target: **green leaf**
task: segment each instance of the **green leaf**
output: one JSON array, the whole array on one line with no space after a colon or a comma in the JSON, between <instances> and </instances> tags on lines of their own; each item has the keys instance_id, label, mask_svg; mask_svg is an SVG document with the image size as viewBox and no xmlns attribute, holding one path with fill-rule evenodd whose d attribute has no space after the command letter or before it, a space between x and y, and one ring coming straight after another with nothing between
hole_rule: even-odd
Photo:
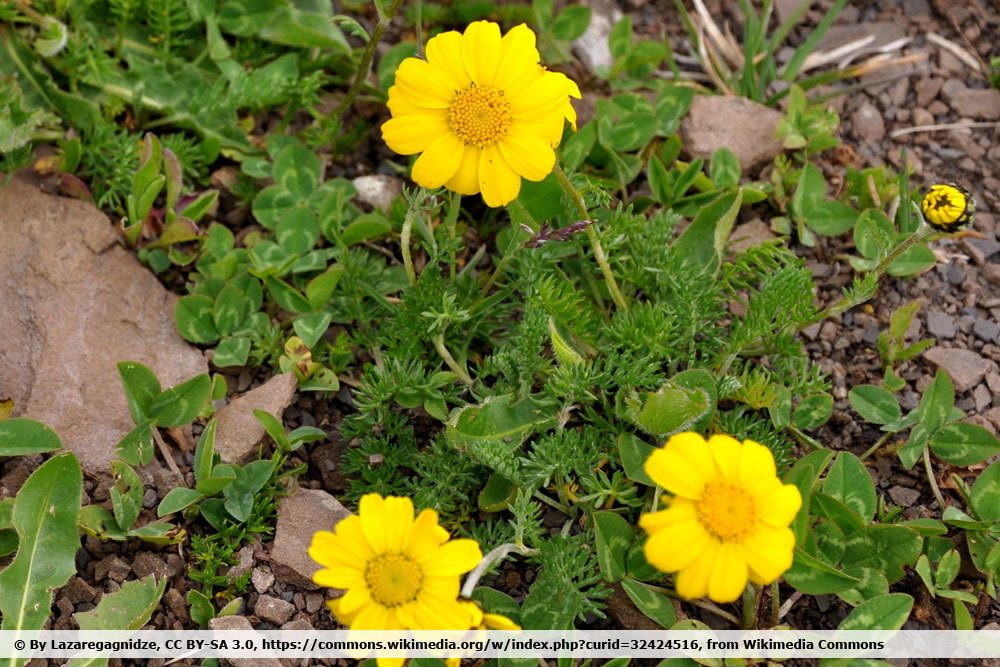
<instances>
[{"instance_id":1,"label":"green leaf","mask_svg":"<svg viewBox=\"0 0 1000 667\"><path fill-rule=\"evenodd\" d=\"M842 502L860 515L864 522L868 523L872 520L876 507L876 496L874 483L870 474L858 457L849 452L841 452L830 469L823 486L824 493Z\"/></svg>"},{"instance_id":2,"label":"green leaf","mask_svg":"<svg viewBox=\"0 0 1000 667\"><path fill-rule=\"evenodd\" d=\"M2 618L1 630L40 630L50 615L54 591L64 585L76 571L75 555L81 544L77 529L77 516L80 512L82 488L82 472L78 461L70 452L50 458L30 475L16 496L12 521L19 539L19 548L13 560L0 574L0 614ZM12 660L11 665L25 662Z\"/></svg>"},{"instance_id":3,"label":"green leaf","mask_svg":"<svg viewBox=\"0 0 1000 667\"><path fill-rule=\"evenodd\" d=\"M930 439L930 447L934 454L943 460L953 465L967 467L984 461L1000 451L1000 441L995 436L982 426L963 422L956 422L942 428L933 434Z\"/></svg>"},{"instance_id":4,"label":"green leaf","mask_svg":"<svg viewBox=\"0 0 1000 667\"><path fill-rule=\"evenodd\" d=\"M287 210L278 222L275 228L275 238L281 247L288 253L302 255L310 251L315 245L320 235L320 226L315 214L303 205L298 205Z\"/></svg>"},{"instance_id":5,"label":"green leaf","mask_svg":"<svg viewBox=\"0 0 1000 667\"><path fill-rule=\"evenodd\" d=\"M833 406L833 399L831 395L824 393L805 397L800 401L793 414L792 421L795 427L802 430L812 430L826 423L832 414Z\"/></svg>"},{"instance_id":6,"label":"green leaf","mask_svg":"<svg viewBox=\"0 0 1000 667\"><path fill-rule=\"evenodd\" d=\"M915 411L917 419L927 430L931 436L948 421L954 404L955 395L954 386L949 376L939 368L934 379L924 392L920 403Z\"/></svg>"},{"instance_id":7,"label":"green leaf","mask_svg":"<svg viewBox=\"0 0 1000 667\"><path fill-rule=\"evenodd\" d=\"M636 396L632 395L624 397L628 418L645 432L657 438L664 438L677 432L689 430L713 409L711 398L706 391L700 388L688 388L668 380L655 392Z\"/></svg>"},{"instance_id":8,"label":"green leaf","mask_svg":"<svg viewBox=\"0 0 1000 667\"><path fill-rule=\"evenodd\" d=\"M789 203L789 211L793 219L797 222L804 222L807 214L812 208L825 200L826 194L826 184L821 171L812 162L807 162L802 169L793 195Z\"/></svg>"},{"instance_id":9,"label":"green leaf","mask_svg":"<svg viewBox=\"0 0 1000 667\"><path fill-rule=\"evenodd\" d=\"M222 368L246 365L250 350L251 342L247 336L233 336L221 340L212 355L212 364L218 368Z\"/></svg>"},{"instance_id":10,"label":"green leaf","mask_svg":"<svg viewBox=\"0 0 1000 667\"><path fill-rule=\"evenodd\" d=\"M836 200L823 200L812 205L805 214L805 223L818 234L826 236L836 236L844 233L853 227L858 216L858 212L848 205Z\"/></svg>"},{"instance_id":11,"label":"green leaf","mask_svg":"<svg viewBox=\"0 0 1000 667\"><path fill-rule=\"evenodd\" d=\"M285 431L282 421L266 410L253 410L254 416L261 424L280 450L290 451L292 447L291 443Z\"/></svg>"},{"instance_id":12,"label":"green leaf","mask_svg":"<svg viewBox=\"0 0 1000 667\"><path fill-rule=\"evenodd\" d=\"M232 281L225 286L216 297L213 308L213 320L217 332L222 336L228 336L239 330L244 321L255 309L251 300L245 295L244 291L237 286L236 281Z\"/></svg>"},{"instance_id":13,"label":"green leaf","mask_svg":"<svg viewBox=\"0 0 1000 667\"><path fill-rule=\"evenodd\" d=\"M671 246L671 250L677 257L681 257L694 270L703 269L718 270L723 252L742 202L742 191L737 191L724 194L703 208L691 224Z\"/></svg>"},{"instance_id":14,"label":"green leaf","mask_svg":"<svg viewBox=\"0 0 1000 667\"><path fill-rule=\"evenodd\" d=\"M626 555L630 546L636 540L632 529L620 515L609 511L593 513L596 553L598 562L605 579L610 582L620 581L626 575Z\"/></svg>"},{"instance_id":15,"label":"green leaf","mask_svg":"<svg viewBox=\"0 0 1000 667\"><path fill-rule=\"evenodd\" d=\"M309 302L302 293L287 283L273 276L269 275L265 277L265 285L270 295L279 306L290 313L306 313L311 312L312 308Z\"/></svg>"},{"instance_id":16,"label":"green leaf","mask_svg":"<svg viewBox=\"0 0 1000 667\"><path fill-rule=\"evenodd\" d=\"M656 155L652 155L647 166L647 178L653 195L657 202L666 205L673 203L674 197L673 188L670 176L663 164Z\"/></svg>"},{"instance_id":17,"label":"green leaf","mask_svg":"<svg viewBox=\"0 0 1000 667\"><path fill-rule=\"evenodd\" d=\"M852 589L858 584L860 580L808 554L800 547L796 547L792 566L783 576L787 583L800 592L811 595L830 594Z\"/></svg>"},{"instance_id":18,"label":"green leaf","mask_svg":"<svg viewBox=\"0 0 1000 667\"><path fill-rule=\"evenodd\" d=\"M273 175L275 182L298 200L306 200L319 187L322 173L322 164L318 154L295 141L279 151L275 158L273 166Z\"/></svg>"},{"instance_id":19,"label":"green leaf","mask_svg":"<svg viewBox=\"0 0 1000 667\"><path fill-rule=\"evenodd\" d=\"M148 464L153 458L153 440L152 436L153 420L149 419L139 424L121 439L117 446L116 454L122 460L134 466L142 466Z\"/></svg>"},{"instance_id":20,"label":"green leaf","mask_svg":"<svg viewBox=\"0 0 1000 667\"><path fill-rule=\"evenodd\" d=\"M859 415L867 421L882 425L888 424L899 419L902 414L897 400L893 394L883 388L873 385L861 385L851 389L848 397L851 405Z\"/></svg>"},{"instance_id":21,"label":"green leaf","mask_svg":"<svg viewBox=\"0 0 1000 667\"><path fill-rule=\"evenodd\" d=\"M972 487L970 498L970 503L977 516L987 521L1000 521L1000 461L996 461L979 474Z\"/></svg>"},{"instance_id":22,"label":"green leaf","mask_svg":"<svg viewBox=\"0 0 1000 667\"><path fill-rule=\"evenodd\" d=\"M659 132L664 136L669 137L676 133L683 117L687 114L694 99L695 90L688 86L668 86L663 88L654 105L654 110L659 123Z\"/></svg>"},{"instance_id":23,"label":"green leaf","mask_svg":"<svg viewBox=\"0 0 1000 667\"><path fill-rule=\"evenodd\" d=\"M200 413L209 400L212 387L211 380L207 374L200 374L183 383L164 391L155 399L150 407L150 413L158 427L173 427L185 425L193 421Z\"/></svg>"},{"instance_id":24,"label":"green leaf","mask_svg":"<svg viewBox=\"0 0 1000 667\"><path fill-rule=\"evenodd\" d=\"M191 619L203 628L207 626L209 621L216 617L215 610L210 599L198 590L190 589L187 594L186 599L189 605L189 614Z\"/></svg>"},{"instance_id":25,"label":"green leaf","mask_svg":"<svg viewBox=\"0 0 1000 667\"><path fill-rule=\"evenodd\" d=\"M953 608L956 630L974 630L974 623L971 615L964 603L958 599L953 599Z\"/></svg>"},{"instance_id":26,"label":"green leaf","mask_svg":"<svg viewBox=\"0 0 1000 667\"><path fill-rule=\"evenodd\" d=\"M252 208L253 215L262 226L269 229L276 229L279 223L288 210L297 205L298 201L295 196L281 185L271 185L259 192L253 201Z\"/></svg>"},{"instance_id":27,"label":"green leaf","mask_svg":"<svg viewBox=\"0 0 1000 667\"><path fill-rule=\"evenodd\" d=\"M871 260L877 260L886 255L895 243L897 234L891 222L883 211L876 209L867 209L859 215L854 228L854 239L856 247L860 255Z\"/></svg>"},{"instance_id":28,"label":"green leaf","mask_svg":"<svg viewBox=\"0 0 1000 667\"><path fill-rule=\"evenodd\" d=\"M138 362L124 361L117 364L118 369L127 403L134 423L138 424L150 417L150 409L154 400L162 391L160 383L156 376L149 368Z\"/></svg>"},{"instance_id":29,"label":"green leaf","mask_svg":"<svg viewBox=\"0 0 1000 667\"><path fill-rule=\"evenodd\" d=\"M33 420L24 418L0 420L0 457L15 456L44 453L60 449L63 445L55 432L45 425Z\"/></svg>"},{"instance_id":30,"label":"green leaf","mask_svg":"<svg viewBox=\"0 0 1000 667\"><path fill-rule=\"evenodd\" d=\"M112 472L115 483L110 492L115 519L119 527L127 531L132 528L142 509L144 489L141 480L134 470L126 463L115 459L112 463Z\"/></svg>"},{"instance_id":31,"label":"green leaf","mask_svg":"<svg viewBox=\"0 0 1000 667\"><path fill-rule=\"evenodd\" d=\"M332 319L332 313L326 312L311 313L296 318L293 323L293 328L296 334L309 349L313 349L328 329Z\"/></svg>"},{"instance_id":32,"label":"green leaf","mask_svg":"<svg viewBox=\"0 0 1000 667\"><path fill-rule=\"evenodd\" d=\"M864 527L864 521L860 515L841 501L823 493L813 492L811 499L812 512L816 515L827 518L836 524L847 536Z\"/></svg>"},{"instance_id":33,"label":"green leaf","mask_svg":"<svg viewBox=\"0 0 1000 667\"><path fill-rule=\"evenodd\" d=\"M519 400L513 395L508 394L491 397L479 404L458 408L452 412L447 425L447 435L451 444L460 449L476 444L497 444L510 451L516 449L533 431L551 422L553 416L531 397Z\"/></svg>"},{"instance_id":34,"label":"green leaf","mask_svg":"<svg viewBox=\"0 0 1000 667\"><path fill-rule=\"evenodd\" d=\"M175 319L177 328L180 335L190 342L202 344L212 343L219 339L219 334L214 322L214 301L209 297L202 295L187 295L178 300L175 307Z\"/></svg>"},{"instance_id":35,"label":"green leaf","mask_svg":"<svg viewBox=\"0 0 1000 667\"><path fill-rule=\"evenodd\" d=\"M651 113L630 113L622 115L614 124L609 135L609 143L612 148L619 151L628 152L637 150L647 145L652 139L656 132L658 125L656 116Z\"/></svg>"},{"instance_id":36,"label":"green leaf","mask_svg":"<svg viewBox=\"0 0 1000 667\"><path fill-rule=\"evenodd\" d=\"M916 424L912 429L909 437L906 442L902 445L898 451L898 455L902 464L906 470L911 470L923 454L929 440L929 434L927 429L921 424Z\"/></svg>"},{"instance_id":37,"label":"green leaf","mask_svg":"<svg viewBox=\"0 0 1000 667\"><path fill-rule=\"evenodd\" d=\"M935 577L935 583L938 588L947 588L954 581L958 574L961 562L961 558L957 550L951 548L942 558L938 565Z\"/></svg>"},{"instance_id":38,"label":"green leaf","mask_svg":"<svg viewBox=\"0 0 1000 667\"><path fill-rule=\"evenodd\" d=\"M196 490L184 487L178 487L171 490L161 501L157 509L157 516L161 518L163 517L183 510L202 499L204 495Z\"/></svg>"},{"instance_id":39,"label":"green leaf","mask_svg":"<svg viewBox=\"0 0 1000 667\"><path fill-rule=\"evenodd\" d=\"M736 187L739 183L741 175L741 168L738 160L733 152L727 148L720 148L713 153L710 160L710 164L709 175L714 185L719 189L727 189Z\"/></svg>"},{"instance_id":40,"label":"green leaf","mask_svg":"<svg viewBox=\"0 0 1000 667\"><path fill-rule=\"evenodd\" d=\"M861 577L861 583L850 590L839 592L838 596L853 606L857 606L866 600L874 598L885 594L889 592L889 586L886 577L881 573L875 570L868 568L862 568L854 573Z\"/></svg>"},{"instance_id":41,"label":"green leaf","mask_svg":"<svg viewBox=\"0 0 1000 667\"><path fill-rule=\"evenodd\" d=\"M340 279L344 272L344 267L339 264L335 264L323 273L311 279L307 284L305 292L308 301L313 309L318 310L325 306L330 299Z\"/></svg>"},{"instance_id":42,"label":"green leaf","mask_svg":"<svg viewBox=\"0 0 1000 667\"><path fill-rule=\"evenodd\" d=\"M492 474L479 494L477 503L480 510L487 513L496 513L507 509L517 494L517 486L512 482L499 474Z\"/></svg>"},{"instance_id":43,"label":"green leaf","mask_svg":"<svg viewBox=\"0 0 1000 667\"><path fill-rule=\"evenodd\" d=\"M382 214L377 212L363 213L353 220L342 232L340 236L341 242L349 246L386 234L392 230L392 226L388 219Z\"/></svg>"},{"instance_id":44,"label":"green leaf","mask_svg":"<svg viewBox=\"0 0 1000 667\"><path fill-rule=\"evenodd\" d=\"M138 630L148 623L153 613L157 608L169 578L164 577L157 582L155 575L150 575L140 580L124 582L120 590L103 596L94 610L73 614L82 630ZM71 664L82 665L96 665L97 663L85 661Z\"/></svg>"},{"instance_id":45,"label":"green leaf","mask_svg":"<svg viewBox=\"0 0 1000 667\"><path fill-rule=\"evenodd\" d=\"M622 466L628 478L635 482L649 486L656 486L655 482L649 477L644 468L646 461L656 448L642 440L633 433L620 433L617 439L618 452L622 462Z\"/></svg>"},{"instance_id":46,"label":"green leaf","mask_svg":"<svg viewBox=\"0 0 1000 667\"><path fill-rule=\"evenodd\" d=\"M841 562L843 569L848 572L865 567L869 567L884 574L891 584L899 581L904 575L904 567L913 565L921 552L922 540L917 532L901 526L872 524L847 536L846 550Z\"/></svg>"},{"instance_id":47,"label":"green leaf","mask_svg":"<svg viewBox=\"0 0 1000 667\"><path fill-rule=\"evenodd\" d=\"M677 622L676 611L670 598L631 578L624 578L621 583L623 589L634 604L643 614L664 628L669 628Z\"/></svg>"},{"instance_id":48,"label":"green leaf","mask_svg":"<svg viewBox=\"0 0 1000 667\"><path fill-rule=\"evenodd\" d=\"M233 518L242 523L248 519L253 508L255 496L264 486L274 473L274 462L270 460L253 461L237 471L235 480L224 488L225 508Z\"/></svg>"},{"instance_id":49,"label":"green leaf","mask_svg":"<svg viewBox=\"0 0 1000 667\"><path fill-rule=\"evenodd\" d=\"M904 251L887 269L887 274L898 277L907 277L916 275L925 271L937 264L937 259L932 250L925 244L917 244Z\"/></svg>"},{"instance_id":50,"label":"green leaf","mask_svg":"<svg viewBox=\"0 0 1000 667\"><path fill-rule=\"evenodd\" d=\"M889 593L866 601L857 606L837 627L841 630L898 630L908 620L913 604L913 598L909 595L902 593Z\"/></svg>"},{"instance_id":51,"label":"green leaf","mask_svg":"<svg viewBox=\"0 0 1000 667\"><path fill-rule=\"evenodd\" d=\"M586 159L590 154L596 142L597 136L597 128L595 123L591 121L581 127L566 140L561 147L562 163L567 171L575 171Z\"/></svg>"},{"instance_id":52,"label":"green leaf","mask_svg":"<svg viewBox=\"0 0 1000 667\"><path fill-rule=\"evenodd\" d=\"M553 36L560 40L571 41L576 39L584 33L590 22L591 14L591 8L580 5L568 5L557 15L550 28Z\"/></svg>"}]
</instances>

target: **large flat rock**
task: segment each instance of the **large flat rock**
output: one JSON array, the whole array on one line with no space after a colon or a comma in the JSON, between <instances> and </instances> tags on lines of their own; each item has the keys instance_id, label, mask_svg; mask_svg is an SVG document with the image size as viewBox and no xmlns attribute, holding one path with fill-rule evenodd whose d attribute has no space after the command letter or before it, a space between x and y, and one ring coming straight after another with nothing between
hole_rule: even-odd
<instances>
[{"instance_id":1,"label":"large flat rock","mask_svg":"<svg viewBox=\"0 0 1000 667\"><path fill-rule=\"evenodd\" d=\"M152 368L165 388L207 371L207 359L177 335L174 323L174 296L118 242L118 234L104 214L85 202L47 195L17 177L0 190L0 338L0 396L14 399L16 415L36 419L52 427L90 475L109 473L118 440L133 428L115 365L122 360L135 360Z\"/></svg>"},{"instance_id":2,"label":"large flat rock","mask_svg":"<svg viewBox=\"0 0 1000 667\"><path fill-rule=\"evenodd\" d=\"M350 515L350 511L331 495L322 490L305 489L299 488L290 496L283 498L279 504L275 537L270 557L272 570L279 580L306 590L315 590L319 587L312 582L312 576L321 567L307 555L314 533L321 530L334 531L337 523Z\"/></svg>"},{"instance_id":3,"label":"large flat rock","mask_svg":"<svg viewBox=\"0 0 1000 667\"><path fill-rule=\"evenodd\" d=\"M775 137L775 128L783 115L778 111L742 97L715 95L696 95L688 113L681 123L679 130L685 153L691 157L701 157L708 160L717 149L725 147L731 150L738 160L745 175L751 174L770 161L783 150L782 141Z\"/></svg>"}]
</instances>

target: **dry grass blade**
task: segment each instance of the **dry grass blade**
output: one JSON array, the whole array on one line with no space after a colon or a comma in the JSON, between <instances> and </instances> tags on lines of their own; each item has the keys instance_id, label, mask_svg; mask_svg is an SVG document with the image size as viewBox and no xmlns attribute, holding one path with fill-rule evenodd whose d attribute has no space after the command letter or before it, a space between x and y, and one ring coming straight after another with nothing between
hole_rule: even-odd
<instances>
[{"instance_id":1,"label":"dry grass blade","mask_svg":"<svg viewBox=\"0 0 1000 667\"><path fill-rule=\"evenodd\" d=\"M724 58L732 68L741 69L744 63L742 51L734 39L727 39L709 13L701 0L692 0L695 8L704 29Z\"/></svg>"},{"instance_id":2,"label":"dry grass blade","mask_svg":"<svg viewBox=\"0 0 1000 667\"><path fill-rule=\"evenodd\" d=\"M939 124L912 126L895 130L890 133L891 138L922 132L966 130L973 129L992 128L996 129L1000 128L1000 122L973 122L962 122Z\"/></svg>"},{"instance_id":3,"label":"dry grass blade","mask_svg":"<svg viewBox=\"0 0 1000 667\"><path fill-rule=\"evenodd\" d=\"M805 60L799 72L804 72L821 67L833 62L839 62L846 57L851 57L875 41L875 35L868 35L868 36L858 39L836 48L826 51L816 51L809 55Z\"/></svg>"},{"instance_id":4,"label":"dry grass blade","mask_svg":"<svg viewBox=\"0 0 1000 667\"><path fill-rule=\"evenodd\" d=\"M964 48L948 40L933 32L927 33L927 40L950 52L965 64L978 74L982 73L981 67L979 61Z\"/></svg>"}]
</instances>

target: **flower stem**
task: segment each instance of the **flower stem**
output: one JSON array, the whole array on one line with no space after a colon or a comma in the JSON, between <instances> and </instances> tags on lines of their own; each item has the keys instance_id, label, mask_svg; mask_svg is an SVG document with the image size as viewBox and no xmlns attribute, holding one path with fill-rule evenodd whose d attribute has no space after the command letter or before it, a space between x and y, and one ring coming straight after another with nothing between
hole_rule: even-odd
<instances>
[{"instance_id":1,"label":"flower stem","mask_svg":"<svg viewBox=\"0 0 1000 667\"><path fill-rule=\"evenodd\" d=\"M926 445L923 451L923 457L926 474L933 494L941 509L943 510L946 506L945 501L936 480L931 463L930 454L930 448Z\"/></svg>"},{"instance_id":2,"label":"flower stem","mask_svg":"<svg viewBox=\"0 0 1000 667\"><path fill-rule=\"evenodd\" d=\"M779 621L780 607L780 593L778 581L776 579L771 585L770 595L771 609L771 613L770 624L772 627L777 625Z\"/></svg>"},{"instance_id":3,"label":"flower stem","mask_svg":"<svg viewBox=\"0 0 1000 667\"><path fill-rule=\"evenodd\" d=\"M885 443L893 434L892 432L887 432L880 437L870 448L859 457L862 462L875 453L878 449L882 447Z\"/></svg>"},{"instance_id":4,"label":"flower stem","mask_svg":"<svg viewBox=\"0 0 1000 667\"><path fill-rule=\"evenodd\" d=\"M445 345L443 332L435 336L433 340L434 345L439 354L451 371L455 373L464 384L469 385L473 385L473 380L464 367L457 362Z\"/></svg>"},{"instance_id":5,"label":"flower stem","mask_svg":"<svg viewBox=\"0 0 1000 667\"><path fill-rule=\"evenodd\" d=\"M402 255L405 271L411 286L416 285L416 275L411 255L410 245L412 229L417 212L415 207L411 205L406 214L401 231L400 242Z\"/></svg>"},{"instance_id":6,"label":"flower stem","mask_svg":"<svg viewBox=\"0 0 1000 667\"><path fill-rule=\"evenodd\" d=\"M450 196L448 213L445 222L449 240L449 269L451 278L455 278L456 272L456 263L455 242L457 235L457 220L460 212L461 200L461 195L454 192Z\"/></svg>"},{"instance_id":7,"label":"flower stem","mask_svg":"<svg viewBox=\"0 0 1000 667\"><path fill-rule=\"evenodd\" d=\"M755 629L757 624L757 606L761 589L749 582L743 593L742 602L742 629L747 630Z\"/></svg>"},{"instance_id":8,"label":"flower stem","mask_svg":"<svg viewBox=\"0 0 1000 667\"><path fill-rule=\"evenodd\" d=\"M346 95L334 111L334 116L340 119L346 111L352 104L370 73L371 67L377 46L382 36L402 4L402 0L392 0L385 13L379 12L379 19L369 38L364 51L354 80Z\"/></svg>"},{"instance_id":9,"label":"flower stem","mask_svg":"<svg viewBox=\"0 0 1000 667\"><path fill-rule=\"evenodd\" d=\"M620 290L595 229L596 223L586 226L586 231L596 260L603 274L610 293L617 306L623 310L628 311L628 304ZM582 220L589 220L589 212L581 194L575 187L556 161L554 169L561 186L574 202Z\"/></svg>"},{"instance_id":10,"label":"flower stem","mask_svg":"<svg viewBox=\"0 0 1000 667\"><path fill-rule=\"evenodd\" d=\"M538 550L513 543L508 543L499 546L488 552L466 578L460 593L461 597L470 598L473 592L480 579L493 564L507 557L510 553L515 552L523 556L532 556L538 554Z\"/></svg>"}]
</instances>

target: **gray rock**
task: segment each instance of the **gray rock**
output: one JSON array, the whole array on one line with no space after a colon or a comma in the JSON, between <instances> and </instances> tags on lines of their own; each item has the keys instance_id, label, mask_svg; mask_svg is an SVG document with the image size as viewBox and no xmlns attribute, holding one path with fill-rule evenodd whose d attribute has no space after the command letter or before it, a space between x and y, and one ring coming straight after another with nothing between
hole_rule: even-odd
<instances>
[{"instance_id":1,"label":"gray rock","mask_svg":"<svg viewBox=\"0 0 1000 667\"><path fill-rule=\"evenodd\" d=\"M982 318L977 318L973 325L973 332L976 337L986 342L997 342L1000 331L1000 325L993 321Z\"/></svg>"},{"instance_id":2,"label":"gray rock","mask_svg":"<svg viewBox=\"0 0 1000 667\"><path fill-rule=\"evenodd\" d=\"M919 491L897 485L890 488L888 492L893 502L900 506L905 507L911 506L919 499L920 495Z\"/></svg>"},{"instance_id":3,"label":"gray rock","mask_svg":"<svg viewBox=\"0 0 1000 667\"><path fill-rule=\"evenodd\" d=\"M260 595L254 608L254 612L257 617L261 619L269 622L276 626L280 626L285 623L291 618L295 611L294 605L282 599L267 595Z\"/></svg>"},{"instance_id":4,"label":"gray rock","mask_svg":"<svg viewBox=\"0 0 1000 667\"><path fill-rule=\"evenodd\" d=\"M875 106L865 101L852 115L853 132L859 139L869 142L877 142L882 140L885 136L885 127L882 115Z\"/></svg>"},{"instance_id":5,"label":"gray rock","mask_svg":"<svg viewBox=\"0 0 1000 667\"><path fill-rule=\"evenodd\" d=\"M984 89L966 89L953 96L950 102L951 107L961 116L980 120L993 121L1000 120L1000 90L992 88Z\"/></svg>"},{"instance_id":6,"label":"gray rock","mask_svg":"<svg viewBox=\"0 0 1000 667\"><path fill-rule=\"evenodd\" d=\"M951 316L944 313L933 311L929 311L926 316L928 332L936 338L943 339L953 339L957 333L957 329L955 319Z\"/></svg>"},{"instance_id":7,"label":"gray rock","mask_svg":"<svg viewBox=\"0 0 1000 667\"><path fill-rule=\"evenodd\" d=\"M965 83L961 80L956 78L948 78L943 84L940 92L940 96L945 102L950 103L967 90Z\"/></svg>"},{"instance_id":8,"label":"gray rock","mask_svg":"<svg viewBox=\"0 0 1000 667\"><path fill-rule=\"evenodd\" d=\"M150 575L154 575L157 579L168 578L171 576L171 572L162 558L152 553L143 551L136 554L132 561L132 570L138 578L142 579Z\"/></svg>"},{"instance_id":9,"label":"gray rock","mask_svg":"<svg viewBox=\"0 0 1000 667\"><path fill-rule=\"evenodd\" d=\"M776 237L767 224L758 217L748 222L737 226L730 235L729 244L730 251L735 254L739 253L772 240Z\"/></svg>"},{"instance_id":10,"label":"gray rock","mask_svg":"<svg viewBox=\"0 0 1000 667\"><path fill-rule=\"evenodd\" d=\"M335 498L323 490L299 489L292 495L282 499L279 506L274 544L270 557L272 570L279 580L307 590L319 589L312 581L313 574L320 569L319 565L309 557L308 552L314 533L320 530L332 531L338 522L350 515L350 511Z\"/></svg>"},{"instance_id":11,"label":"gray rock","mask_svg":"<svg viewBox=\"0 0 1000 667\"><path fill-rule=\"evenodd\" d=\"M256 410L265 410L280 420L285 409L291 402L297 387L297 382L293 373L289 372L274 377L264 384L235 399L216 413L217 428L216 443L216 451L224 462L244 464L256 455L259 446L266 433L264 428L252 413Z\"/></svg>"},{"instance_id":12,"label":"gray rock","mask_svg":"<svg viewBox=\"0 0 1000 667\"><path fill-rule=\"evenodd\" d=\"M984 359L978 354L970 350L947 348L936 346L926 351L923 356L929 361L940 367L950 376L954 383L956 392L961 393L973 388L980 382L991 367L995 367L994 362Z\"/></svg>"},{"instance_id":13,"label":"gray rock","mask_svg":"<svg viewBox=\"0 0 1000 667\"><path fill-rule=\"evenodd\" d=\"M128 358L149 366L167 388L208 370L203 354L189 345L177 334L174 322L175 297L121 245L113 225L101 211L82 201L46 195L18 177L0 191L0 293L3 301L0 328L0 393L14 400L15 414L43 422L58 433L64 445L78 457L85 472L92 476L109 474L118 441L134 427L125 401L116 364Z\"/></svg>"},{"instance_id":14,"label":"gray rock","mask_svg":"<svg viewBox=\"0 0 1000 667\"><path fill-rule=\"evenodd\" d=\"M253 570L251 577L251 582L259 594L266 593L274 583L275 579L274 575L270 572L261 568L257 568Z\"/></svg>"},{"instance_id":15,"label":"gray rock","mask_svg":"<svg viewBox=\"0 0 1000 667\"><path fill-rule=\"evenodd\" d=\"M614 65L614 58L610 50L608 39L612 28L624 16L616 4L607 0L597 0L589 3L591 8L591 19L587 28L581 36L573 42L572 49L591 73L606 73Z\"/></svg>"},{"instance_id":16,"label":"gray rock","mask_svg":"<svg viewBox=\"0 0 1000 667\"><path fill-rule=\"evenodd\" d=\"M237 577L242 576L251 571L255 564L254 555L254 549L253 545L246 545L237 552L237 563L231 566L225 574L229 577Z\"/></svg>"},{"instance_id":17,"label":"gray rock","mask_svg":"<svg viewBox=\"0 0 1000 667\"><path fill-rule=\"evenodd\" d=\"M359 200L370 205L374 208L387 212L395 199L402 194L403 182L398 178L387 175L375 174L356 177L352 182L358 193Z\"/></svg>"},{"instance_id":18,"label":"gray rock","mask_svg":"<svg viewBox=\"0 0 1000 667\"><path fill-rule=\"evenodd\" d=\"M992 404L992 394L989 388L985 384L976 385L973 396L977 412L981 413Z\"/></svg>"},{"instance_id":19,"label":"gray rock","mask_svg":"<svg viewBox=\"0 0 1000 667\"><path fill-rule=\"evenodd\" d=\"M1000 242L992 239L984 239L964 238L962 240L963 244L976 264L982 266L986 261L1000 250Z\"/></svg>"},{"instance_id":20,"label":"gray rock","mask_svg":"<svg viewBox=\"0 0 1000 667\"><path fill-rule=\"evenodd\" d=\"M690 110L681 123L679 131L685 151L690 156L708 159L719 148L726 147L733 151L745 173L751 173L771 160L783 150L782 142L774 136L775 128L782 116L780 112L742 97L711 95L696 95Z\"/></svg>"},{"instance_id":21,"label":"gray rock","mask_svg":"<svg viewBox=\"0 0 1000 667\"><path fill-rule=\"evenodd\" d=\"M933 77L921 77L917 82L915 87L916 93L916 107L923 109L938 96L944 83L944 79Z\"/></svg>"}]
</instances>

